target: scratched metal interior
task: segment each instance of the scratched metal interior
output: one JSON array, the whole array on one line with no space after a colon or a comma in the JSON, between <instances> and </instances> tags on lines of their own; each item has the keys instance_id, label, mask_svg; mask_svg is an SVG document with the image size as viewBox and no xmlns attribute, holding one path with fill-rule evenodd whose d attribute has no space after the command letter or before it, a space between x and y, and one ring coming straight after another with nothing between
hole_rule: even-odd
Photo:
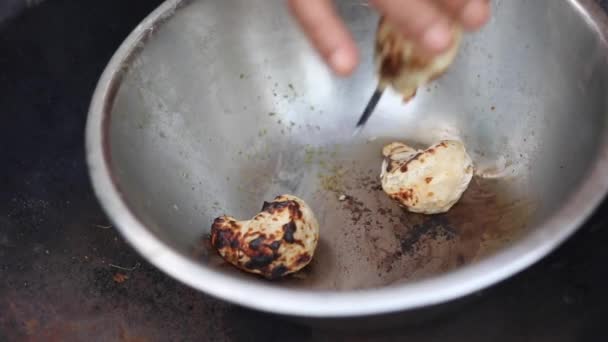
<instances>
[{"instance_id":1,"label":"scratched metal interior","mask_svg":"<svg viewBox=\"0 0 608 342\"><path fill-rule=\"evenodd\" d=\"M306 199L320 222L320 241L315 258L306 269L273 285L338 290L370 288L431 276L471 263L512 242L555 212L584 176L596 147L601 127L593 119L604 106L602 75L587 61L599 58L589 47L595 43L587 25L569 2L494 1L494 18L483 32L465 37L459 57L447 75L417 93L416 98L405 106L396 94L386 94L362 135L352 138L354 123L375 87L371 55L377 16L359 1L340 1L339 6L362 50L362 64L351 78L340 79L332 75L317 57L279 1L194 1L172 13L169 20L150 29L148 36L126 67L114 102L109 129L112 171L126 201L141 221L170 246L216 270L249 281L266 281L243 273L224 263L204 242L214 217L224 214L247 220L259 211L263 203L284 192ZM384 195L379 186L382 146L393 141L405 141L422 147L444 138L462 138L476 164L477 174L461 201L447 214L430 216L407 213ZM564 44L564 37L579 33L582 39ZM555 148L568 135L569 143ZM574 112L584 119L572 120Z\"/></svg>"}]
</instances>

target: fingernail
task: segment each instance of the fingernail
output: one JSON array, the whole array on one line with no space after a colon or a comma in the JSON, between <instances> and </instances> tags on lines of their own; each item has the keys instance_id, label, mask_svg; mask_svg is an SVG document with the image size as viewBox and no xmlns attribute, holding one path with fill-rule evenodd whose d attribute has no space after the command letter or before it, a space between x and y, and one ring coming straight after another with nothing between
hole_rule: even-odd
<instances>
[{"instance_id":1,"label":"fingernail","mask_svg":"<svg viewBox=\"0 0 608 342\"><path fill-rule=\"evenodd\" d=\"M353 68L353 62L351 57L346 50L342 49L337 49L330 55L329 59L329 63L332 69L337 73L341 75L345 75L351 72Z\"/></svg>"},{"instance_id":2,"label":"fingernail","mask_svg":"<svg viewBox=\"0 0 608 342\"><path fill-rule=\"evenodd\" d=\"M446 21L439 21L432 26L428 29L427 29L422 38L422 43L425 48L432 52L440 52L448 48L451 42L452 37L451 36L452 34L449 26Z\"/></svg>"}]
</instances>

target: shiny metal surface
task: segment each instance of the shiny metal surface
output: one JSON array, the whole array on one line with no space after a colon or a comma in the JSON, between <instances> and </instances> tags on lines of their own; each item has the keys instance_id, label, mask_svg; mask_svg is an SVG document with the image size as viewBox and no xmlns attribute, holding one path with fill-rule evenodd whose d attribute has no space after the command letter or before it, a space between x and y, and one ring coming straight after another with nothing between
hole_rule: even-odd
<instances>
[{"instance_id":1,"label":"shiny metal surface","mask_svg":"<svg viewBox=\"0 0 608 342\"><path fill-rule=\"evenodd\" d=\"M606 104L608 74L605 18L592 1L494 1L494 18L482 32L466 37L458 59L446 75L422 91L406 106L388 90L362 133L352 138L352 127L376 84L372 69L372 46L377 17L359 1L339 1L339 6L362 49L363 63L350 79L338 79L320 62L279 0L186 1L169 0L149 16L126 40L103 73L92 101L87 128L87 156L95 190L106 211L133 246L154 265L187 284L218 297L261 310L301 316L338 317L385 313L441 303L473 292L509 276L541 258L571 234L593 210L608 190L608 154ZM308 201L320 222L321 238L317 255L309 267L298 276L273 284L233 270L202 243L214 217L225 213L244 219L257 213L263 201L282 193L291 193ZM459 204L446 215L427 217L404 213L377 188L382 145L397 139L423 145L454 136L464 141L476 164L478 175Z\"/></svg>"}]
</instances>

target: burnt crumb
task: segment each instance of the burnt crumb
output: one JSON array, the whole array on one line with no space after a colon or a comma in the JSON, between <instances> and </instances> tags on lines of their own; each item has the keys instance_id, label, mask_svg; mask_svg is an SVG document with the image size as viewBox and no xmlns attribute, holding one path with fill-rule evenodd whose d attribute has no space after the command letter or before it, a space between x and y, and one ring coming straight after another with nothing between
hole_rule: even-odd
<instances>
[{"instance_id":1,"label":"burnt crumb","mask_svg":"<svg viewBox=\"0 0 608 342\"><path fill-rule=\"evenodd\" d=\"M374 185L371 189L371 190L378 191L382 191L383 189L382 190L382 185L380 184L376 184L378 185Z\"/></svg>"},{"instance_id":2,"label":"burnt crumb","mask_svg":"<svg viewBox=\"0 0 608 342\"><path fill-rule=\"evenodd\" d=\"M294 243L295 241L294 234L297 229L297 227L294 221L290 221L290 222L285 224L282 228L284 233L283 238L286 242L290 243Z\"/></svg>"},{"instance_id":3,"label":"burnt crumb","mask_svg":"<svg viewBox=\"0 0 608 342\"><path fill-rule=\"evenodd\" d=\"M433 178L434 177L426 177L425 180L426 183L429 184L432 182Z\"/></svg>"},{"instance_id":4,"label":"burnt crumb","mask_svg":"<svg viewBox=\"0 0 608 342\"><path fill-rule=\"evenodd\" d=\"M288 270L288 268L283 265L279 265L272 270L270 274L270 279L277 279L283 276Z\"/></svg>"},{"instance_id":5,"label":"burnt crumb","mask_svg":"<svg viewBox=\"0 0 608 342\"><path fill-rule=\"evenodd\" d=\"M408 164L406 163L402 165L400 169L400 171L404 173L408 171Z\"/></svg>"},{"instance_id":6,"label":"burnt crumb","mask_svg":"<svg viewBox=\"0 0 608 342\"><path fill-rule=\"evenodd\" d=\"M261 254L263 255L259 255L251 256L251 260L247 262L244 266L245 268L250 269L263 269L272 263L275 258L275 255L267 255Z\"/></svg>"},{"instance_id":7,"label":"burnt crumb","mask_svg":"<svg viewBox=\"0 0 608 342\"><path fill-rule=\"evenodd\" d=\"M404 254L410 254L416 250L418 246L417 245L424 236L428 237L432 239L435 239L439 237L443 237L450 241L455 235L455 231L448 220L444 215L435 215L427 218L420 224L415 224L405 237L400 238L401 249Z\"/></svg>"},{"instance_id":8,"label":"burnt crumb","mask_svg":"<svg viewBox=\"0 0 608 342\"><path fill-rule=\"evenodd\" d=\"M350 211L351 215L351 220L353 224L357 224L361 219L365 212L371 212L370 208L365 207L364 203L351 196L350 196L342 203L345 203L343 208Z\"/></svg>"},{"instance_id":9,"label":"burnt crumb","mask_svg":"<svg viewBox=\"0 0 608 342\"><path fill-rule=\"evenodd\" d=\"M281 243L280 241L273 241L269 246L273 251L277 251L280 247Z\"/></svg>"},{"instance_id":10,"label":"burnt crumb","mask_svg":"<svg viewBox=\"0 0 608 342\"><path fill-rule=\"evenodd\" d=\"M265 239L264 236L260 236L255 239L250 241L249 244L249 248L253 250L258 250L262 245Z\"/></svg>"}]
</instances>

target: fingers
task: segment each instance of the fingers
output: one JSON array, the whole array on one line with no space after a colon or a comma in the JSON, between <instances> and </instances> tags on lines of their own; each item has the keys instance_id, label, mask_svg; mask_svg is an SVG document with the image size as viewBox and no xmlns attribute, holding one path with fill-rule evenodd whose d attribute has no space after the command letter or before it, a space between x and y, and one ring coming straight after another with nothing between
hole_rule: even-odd
<instances>
[{"instance_id":1,"label":"fingers","mask_svg":"<svg viewBox=\"0 0 608 342\"><path fill-rule=\"evenodd\" d=\"M408 37L416 42L422 50L430 54L436 54L444 51L451 46L453 39L452 28L452 21L460 22L466 30L477 30L486 23L490 15L489 0L437 0L433 1L427 0L371 0L373 5Z\"/></svg>"},{"instance_id":2,"label":"fingers","mask_svg":"<svg viewBox=\"0 0 608 342\"><path fill-rule=\"evenodd\" d=\"M452 37L449 19L433 1L423 0L373 0L371 3L408 37L418 43L419 46L429 54L435 54L441 52L450 47L452 41Z\"/></svg>"},{"instance_id":3,"label":"fingers","mask_svg":"<svg viewBox=\"0 0 608 342\"><path fill-rule=\"evenodd\" d=\"M369 0L377 9L390 20L407 36L418 44L423 51L431 55L443 52L451 46L453 40L452 29L453 21L460 22L466 30L477 30L487 22L490 16L490 9L489 0ZM288 0L290 9L315 47L327 63L338 75L349 75L355 68L359 59L357 50L352 37L345 26L336 13L331 0Z\"/></svg>"},{"instance_id":4,"label":"fingers","mask_svg":"<svg viewBox=\"0 0 608 342\"><path fill-rule=\"evenodd\" d=\"M490 5L488 0L470 0L463 8L460 14L460 19L464 27L468 30L476 30L480 28L489 20L490 16Z\"/></svg>"},{"instance_id":5,"label":"fingers","mask_svg":"<svg viewBox=\"0 0 608 342\"><path fill-rule=\"evenodd\" d=\"M450 16L455 20L460 22L464 28L470 31L477 30L486 23L490 16L490 5L488 0L438 0L439 4L446 12Z\"/></svg>"},{"instance_id":6,"label":"fingers","mask_svg":"<svg viewBox=\"0 0 608 342\"><path fill-rule=\"evenodd\" d=\"M444 10L450 13L451 14L457 14L461 12L464 7L470 0L438 0L438 2ZM456 15L453 16L456 17Z\"/></svg>"},{"instance_id":7,"label":"fingers","mask_svg":"<svg viewBox=\"0 0 608 342\"><path fill-rule=\"evenodd\" d=\"M355 68L358 62L358 53L353 39L349 32L336 13L331 0L289 0L289 5L290 9L309 38L314 46L329 65L337 74L344 75L350 74Z\"/></svg>"}]
</instances>

